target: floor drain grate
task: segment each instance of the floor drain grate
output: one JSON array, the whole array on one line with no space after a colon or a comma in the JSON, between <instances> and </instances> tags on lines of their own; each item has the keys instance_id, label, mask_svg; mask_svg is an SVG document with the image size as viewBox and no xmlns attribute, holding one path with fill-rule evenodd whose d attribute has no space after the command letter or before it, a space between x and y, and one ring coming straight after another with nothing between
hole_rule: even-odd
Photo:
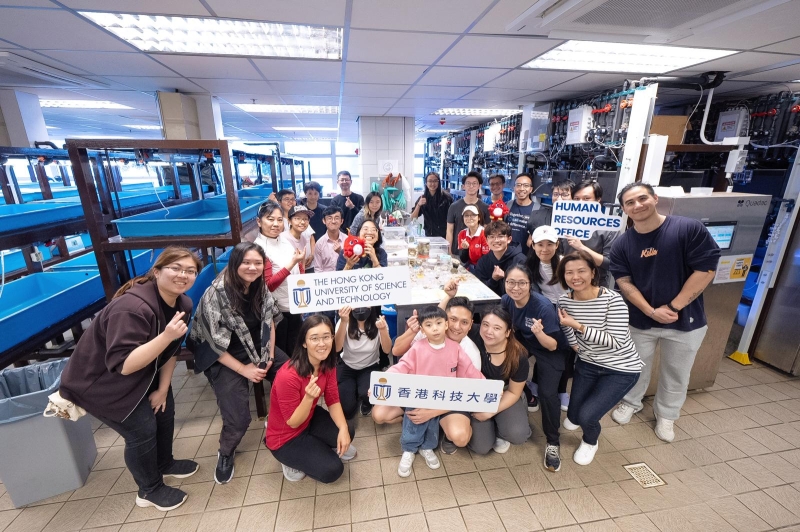
<instances>
[{"instance_id":1,"label":"floor drain grate","mask_svg":"<svg viewBox=\"0 0 800 532\"><path fill-rule=\"evenodd\" d=\"M647 464L642 462L623 466L628 472L643 488L647 488L666 485L666 482L651 469Z\"/></svg>"}]
</instances>

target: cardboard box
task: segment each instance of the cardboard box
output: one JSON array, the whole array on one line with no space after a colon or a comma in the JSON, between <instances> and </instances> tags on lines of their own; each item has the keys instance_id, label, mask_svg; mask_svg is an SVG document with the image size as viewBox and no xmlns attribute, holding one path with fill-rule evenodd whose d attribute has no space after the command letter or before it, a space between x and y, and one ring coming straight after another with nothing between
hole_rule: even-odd
<instances>
[{"instance_id":1,"label":"cardboard box","mask_svg":"<svg viewBox=\"0 0 800 532\"><path fill-rule=\"evenodd\" d=\"M684 134L685 133L684 126L687 130L691 129L691 125L687 123L687 116L663 115L655 115L652 119L650 134L664 135L669 137L668 144L672 145L677 144L683 144Z\"/></svg>"}]
</instances>

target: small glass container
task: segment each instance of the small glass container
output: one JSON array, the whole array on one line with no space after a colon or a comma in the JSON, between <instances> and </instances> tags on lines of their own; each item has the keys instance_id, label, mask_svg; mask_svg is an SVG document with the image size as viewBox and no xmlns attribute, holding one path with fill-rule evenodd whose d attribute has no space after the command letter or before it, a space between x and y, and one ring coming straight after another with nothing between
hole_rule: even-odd
<instances>
[{"instance_id":1,"label":"small glass container","mask_svg":"<svg viewBox=\"0 0 800 532\"><path fill-rule=\"evenodd\" d=\"M430 255L430 239L426 238L419 238L417 241L417 254L418 258L423 259L428 259Z\"/></svg>"},{"instance_id":2,"label":"small glass container","mask_svg":"<svg viewBox=\"0 0 800 532\"><path fill-rule=\"evenodd\" d=\"M411 243L408 245L407 252L409 260L416 259L417 257L417 245L415 244L411 244Z\"/></svg>"}]
</instances>

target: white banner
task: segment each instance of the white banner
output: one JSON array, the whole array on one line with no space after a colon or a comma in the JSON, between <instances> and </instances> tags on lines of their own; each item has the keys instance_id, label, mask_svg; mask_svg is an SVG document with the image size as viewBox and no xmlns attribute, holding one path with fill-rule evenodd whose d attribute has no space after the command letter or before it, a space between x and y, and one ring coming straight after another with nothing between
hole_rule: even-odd
<instances>
[{"instance_id":1,"label":"white banner","mask_svg":"<svg viewBox=\"0 0 800 532\"><path fill-rule=\"evenodd\" d=\"M411 304L411 291L409 270L408 266L384 267L297 275L290 275L288 279L290 313L296 314L336 310L348 305L355 308L392 304Z\"/></svg>"},{"instance_id":2,"label":"white banner","mask_svg":"<svg viewBox=\"0 0 800 532\"><path fill-rule=\"evenodd\" d=\"M593 201L582 201L560 200L555 202L553 206L552 225L561 237L567 237L574 236L581 240L587 240L596 230L619 231L622 227L622 217L603 213L601 203Z\"/></svg>"},{"instance_id":3,"label":"white banner","mask_svg":"<svg viewBox=\"0 0 800 532\"><path fill-rule=\"evenodd\" d=\"M387 372L371 372L369 395L371 404L416 408L423 408L470 412L497 412L503 391L503 381L497 380L439 377Z\"/></svg>"}]
</instances>

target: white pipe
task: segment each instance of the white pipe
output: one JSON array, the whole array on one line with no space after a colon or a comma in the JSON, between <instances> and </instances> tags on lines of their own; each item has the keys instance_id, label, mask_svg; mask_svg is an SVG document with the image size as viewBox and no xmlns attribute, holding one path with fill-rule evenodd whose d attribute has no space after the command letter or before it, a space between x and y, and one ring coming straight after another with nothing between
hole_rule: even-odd
<instances>
[{"instance_id":1,"label":"white pipe","mask_svg":"<svg viewBox=\"0 0 800 532\"><path fill-rule=\"evenodd\" d=\"M705 107L704 114L700 131L700 138L703 143L707 145L719 145L724 144L721 142L712 142L707 140L705 136L705 130L708 117L710 109L710 106L715 88L711 88L708 93L707 99Z\"/></svg>"}]
</instances>

